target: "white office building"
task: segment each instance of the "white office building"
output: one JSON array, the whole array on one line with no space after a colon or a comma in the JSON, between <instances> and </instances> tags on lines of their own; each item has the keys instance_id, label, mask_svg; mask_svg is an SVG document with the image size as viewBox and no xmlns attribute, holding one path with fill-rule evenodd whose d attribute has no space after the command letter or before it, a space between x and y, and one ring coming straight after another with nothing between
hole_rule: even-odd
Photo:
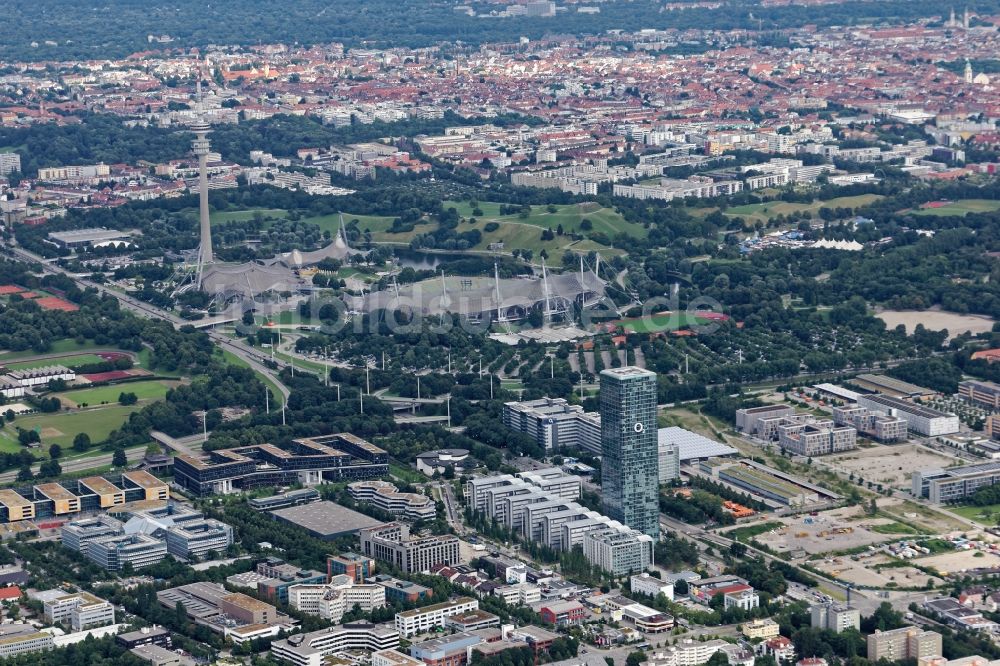
<instances>
[{"instance_id":1,"label":"white office building","mask_svg":"<svg viewBox=\"0 0 1000 666\"><path fill-rule=\"evenodd\" d=\"M397 613L395 617L395 626L400 635L406 638L431 631L431 630L444 627L447 618L477 610L479 606L478 601L469 597L461 597L457 599Z\"/></svg>"},{"instance_id":2,"label":"white office building","mask_svg":"<svg viewBox=\"0 0 1000 666\"><path fill-rule=\"evenodd\" d=\"M663 594L668 600L673 601L674 597L674 587L673 583L664 581L645 572L630 577L630 588L634 593L647 595L653 597Z\"/></svg>"}]
</instances>

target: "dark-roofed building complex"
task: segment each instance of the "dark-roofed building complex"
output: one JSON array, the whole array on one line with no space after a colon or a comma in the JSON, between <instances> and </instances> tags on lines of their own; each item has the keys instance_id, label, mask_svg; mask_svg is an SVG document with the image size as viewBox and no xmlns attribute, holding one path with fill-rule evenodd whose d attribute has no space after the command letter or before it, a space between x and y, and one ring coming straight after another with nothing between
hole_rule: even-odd
<instances>
[{"instance_id":1,"label":"dark-roofed building complex","mask_svg":"<svg viewBox=\"0 0 1000 666\"><path fill-rule=\"evenodd\" d=\"M266 444L214 451L196 456L180 455L175 458L174 468L175 482L178 486L198 496L229 493L261 487L301 484L314 485L322 482L376 478L388 474L388 453L365 440L350 434L342 433L318 437L294 440L286 449Z\"/></svg>"}]
</instances>

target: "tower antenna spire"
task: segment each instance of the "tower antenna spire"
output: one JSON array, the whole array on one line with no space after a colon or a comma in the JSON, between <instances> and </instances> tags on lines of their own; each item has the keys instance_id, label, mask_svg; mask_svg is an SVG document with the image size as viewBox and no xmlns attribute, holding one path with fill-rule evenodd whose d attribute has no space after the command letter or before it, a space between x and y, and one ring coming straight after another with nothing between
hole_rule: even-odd
<instances>
[{"instance_id":1,"label":"tower antenna spire","mask_svg":"<svg viewBox=\"0 0 1000 666\"><path fill-rule=\"evenodd\" d=\"M189 129L195 134L195 138L192 142L192 151L198 160L199 174L199 205L200 239L198 258L197 281L198 289L202 289L202 283L205 266L214 263L208 199L207 157L210 150L210 143L207 136L212 130L205 118L202 98L201 81L201 74L199 68L196 86L196 120Z\"/></svg>"}]
</instances>

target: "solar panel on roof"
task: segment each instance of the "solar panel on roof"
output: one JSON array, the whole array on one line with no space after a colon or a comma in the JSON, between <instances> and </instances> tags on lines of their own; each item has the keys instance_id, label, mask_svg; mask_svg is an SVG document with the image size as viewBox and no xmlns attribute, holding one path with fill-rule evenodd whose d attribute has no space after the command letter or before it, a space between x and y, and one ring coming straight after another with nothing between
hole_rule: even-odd
<instances>
[{"instance_id":1,"label":"solar panel on roof","mask_svg":"<svg viewBox=\"0 0 1000 666\"><path fill-rule=\"evenodd\" d=\"M658 429L658 441L671 443L678 448L680 461L734 455L738 454L738 450L729 446L680 427L673 426Z\"/></svg>"}]
</instances>

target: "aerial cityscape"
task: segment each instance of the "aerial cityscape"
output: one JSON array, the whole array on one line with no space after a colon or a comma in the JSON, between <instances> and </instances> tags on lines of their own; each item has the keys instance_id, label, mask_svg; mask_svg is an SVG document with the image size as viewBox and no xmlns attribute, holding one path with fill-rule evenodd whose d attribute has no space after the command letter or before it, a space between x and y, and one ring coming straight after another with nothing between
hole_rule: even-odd
<instances>
[{"instance_id":1,"label":"aerial cityscape","mask_svg":"<svg viewBox=\"0 0 1000 666\"><path fill-rule=\"evenodd\" d=\"M1000 0L441 0L86 2L10 2L0 40L0 666L1000 666Z\"/></svg>"}]
</instances>

